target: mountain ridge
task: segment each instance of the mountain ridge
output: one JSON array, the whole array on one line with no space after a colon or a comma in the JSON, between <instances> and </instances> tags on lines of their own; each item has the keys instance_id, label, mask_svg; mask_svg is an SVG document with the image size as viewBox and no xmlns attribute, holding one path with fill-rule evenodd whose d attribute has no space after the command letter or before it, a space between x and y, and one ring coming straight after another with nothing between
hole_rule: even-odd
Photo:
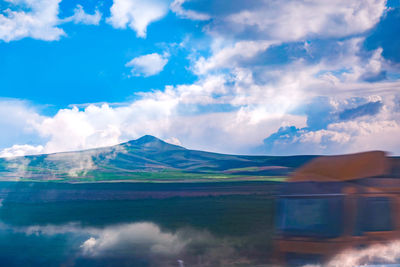
<instances>
[{"instance_id":1,"label":"mountain ridge","mask_svg":"<svg viewBox=\"0 0 400 267\"><path fill-rule=\"evenodd\" d=\"M113 146L76 151L8 158L0 158L0 181L18 180L23 181L48 181L71 182L120 181L149 182L192 181L220 181L282 179L295 169L316 156L254 156L222 154L218 153L187 149L181 146L171 144L151 135L146 135L134 140L132 140Z\"/></svg>"}]
</instances>

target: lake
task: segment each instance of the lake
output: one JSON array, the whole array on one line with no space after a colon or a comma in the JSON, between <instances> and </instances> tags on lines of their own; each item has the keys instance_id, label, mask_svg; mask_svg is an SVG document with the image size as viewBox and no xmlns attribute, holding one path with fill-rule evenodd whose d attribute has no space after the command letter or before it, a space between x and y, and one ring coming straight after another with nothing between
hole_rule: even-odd
<instances>
[{"instance_id":1,"label":"lake","mask_svg":"<svg viewBox=\"0 0 400 267\"><path fill-rule=\"evenodd\" d=\"M171 184L89 184L15 183L1 183L0 194L1 198L0 217L0 262L2 266L175 266L264 266L269 264L272 251L274 228L274 200L271 196L276 188L276 184L259 182L243 182L237 183Z\"/></svg>"}]
</instances>

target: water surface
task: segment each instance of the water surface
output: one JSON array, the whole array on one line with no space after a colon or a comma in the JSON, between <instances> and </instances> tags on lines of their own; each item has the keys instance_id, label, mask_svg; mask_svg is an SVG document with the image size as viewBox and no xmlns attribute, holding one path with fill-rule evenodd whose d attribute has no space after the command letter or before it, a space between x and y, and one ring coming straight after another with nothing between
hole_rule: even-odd
<instances>
[{"instance_id":1,"label":"water surface","mask_svg":"<svg viewBox=\"0 0 400 267\"><path fill-rule=\"evenodd\" d=\"M191 185L190 189L181 185L94 185L58 185L18 183L1 184L2 200L0 211L0 265L15 266L200 266L230 266L269 265L274 229L274 200L270 197L274 187L267 184L254 184L250 183L218 185ZM150 194L134 194L146 191ZM105 200L99 200L102 194ZM114 190L113 194L107 190Z\"/></svg>"}]
</instances>

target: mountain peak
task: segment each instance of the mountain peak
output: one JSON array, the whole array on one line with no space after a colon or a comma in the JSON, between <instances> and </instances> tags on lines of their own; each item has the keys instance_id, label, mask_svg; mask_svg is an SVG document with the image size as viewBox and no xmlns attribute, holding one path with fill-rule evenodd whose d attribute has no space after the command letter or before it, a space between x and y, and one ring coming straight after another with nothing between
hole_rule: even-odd
<instances>
[{"instance_id":1,"label":"mountain peak","mask_svg":"<svg viewBox=\"0 0 400 267\"><path fill-rule=\"evenodd\" d=\"M166 142L158 138L151 135L145 135L135 140L132 140L126 143L130 146L136 146L152 150L169 150L174 149L172 150L179 149L184 149L183 147L177 146Z\"/></svg>"},{"instance_id":2,"label":"mountain peak","mask_svg":"<svg viewBox=\"0 0 400 267\"><path fill-rule=\"evenodd\" d=\"M141 137L135 140L134 140L130 142L135 142L137 144L143 144L157 142L161 142L165 143L164 141L158 138L151 135L145 135Z\"/></svg>"}]
</instances>

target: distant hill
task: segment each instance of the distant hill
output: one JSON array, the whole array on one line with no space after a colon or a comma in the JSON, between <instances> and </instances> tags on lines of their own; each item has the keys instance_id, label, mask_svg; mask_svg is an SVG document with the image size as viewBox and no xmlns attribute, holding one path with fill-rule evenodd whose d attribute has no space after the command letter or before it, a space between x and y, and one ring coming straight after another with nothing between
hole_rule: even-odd
<instances>
[{"instance_id":1,"label":"distant hill","mask_svg":"<svg viewBox=\"0 0 400 267\"><path fill-rule=\"evenodd\" d=\"M0 159L0 180L7 181L13 180L30 181L88 182L105 181L168 182L225 181L248 180L281 180L296 168L311 160L314 156L289 156L285 157L271 156L253 156L231 155L192 150L179 146L167 143L153 136L147 135L138 139L114 146L80 151Z\"/></svg>"}]
</instances>

